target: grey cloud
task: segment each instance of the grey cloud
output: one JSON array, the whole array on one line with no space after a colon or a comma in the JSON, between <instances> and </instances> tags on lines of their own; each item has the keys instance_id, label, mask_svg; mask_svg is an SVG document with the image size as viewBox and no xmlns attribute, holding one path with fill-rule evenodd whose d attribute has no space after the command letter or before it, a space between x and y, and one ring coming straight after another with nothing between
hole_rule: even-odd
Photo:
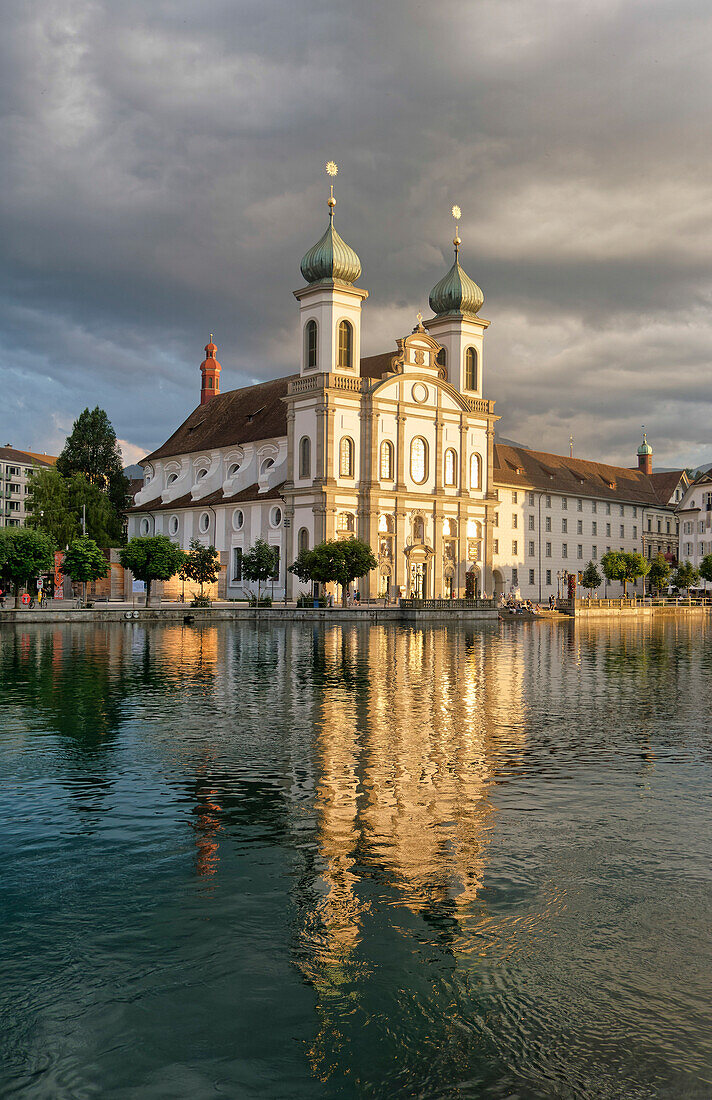
<instances>
[{"instance_id":1,"label":"grey cloud","mask_svg":"<svg viewBox=\"0 0 712 1100\"><path fill-rule=\"evenodd\" d=\"M0 47L0 229L0 359L5 395L1 420L17 445L55 446L85 403L105 404L121 438L148 449L160 443L196 402L202 346L214 331L227 388L293 369L298 346L294 300L300 255L322 233L326 218L323 163L332 156L342 165L337 184L339 230L360 254L370 298L364 309L363 350L381 351L402 334L451 259L451 204L463 206L463 261L486 294L487 337L486 388L497 398L505 434L566 450L573 428L579 455L630 462L644 421L663 464L710 460L710 277L710 54L712 14L702 0L595 0L585 3L450 0L435 7L399 0L353 4L320 0L246 2L10 0Z\"/></svg>"}]
</instances>

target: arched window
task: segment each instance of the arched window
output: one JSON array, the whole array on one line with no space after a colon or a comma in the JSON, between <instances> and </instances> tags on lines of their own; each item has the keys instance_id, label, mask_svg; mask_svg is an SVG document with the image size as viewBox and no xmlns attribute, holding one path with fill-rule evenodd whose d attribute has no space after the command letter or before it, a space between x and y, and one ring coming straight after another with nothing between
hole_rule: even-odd
<instances>
[{"instance_id":1,"label":"arched window","mask_svg":"<svg viewBox=\"0 0 712 1100\"><path fill-rule=\"evenodd\" d=\"M351 324L348 321L344 320L340 322L338 330L338 367L342 369L352 369L353 347L353 332Z\"/></svg>"},{"instance_id":2,"label":"arched window","mask_svg":"<svg viewBox=\"0 0 712 1100\"><path fill-rule=\"evenodd\" d=\"M470 457L470 489L481 489L481 459L478 453L472 453Z\"/></svg>"},{"instance_id":3,"label":"arched window","mask_svg":"<svg viewBox=\"0 0 712 1100\"><path fill-rule=\"evenodd\" d=\"M232 478L239 472L241 464L236 462L231 464L228 470L228 478Z\"/></svg>"},{"instance_id":4,"label":"arched window","mask_svg":"<svg viewBox=\"0 0 712 1100\"><path fill-rule=\"evenodd\" d=\"M169 518L169 535L173 536L177 534L179 526L179 521L177 516L174 515Z\"/></svg>"},{"instance_id":5,"label":"arched window","mask_svg":"<svg viewBox=\"0 0 712 1100\"><path fill-rule=\"evenodd\" d=\"M342 512L337 515L337 531L341 533L353 533L355 529L355 521L353 513Z\"/></svg>"},{"instance_id":6,"label":"arched window","mask_svg":"<svg viewBox=\"0 0 712 1100\"><path fill-rule=\"evenodd\" d=\"M340 447L339 473L341 477L352 478L354 465L353 459L354 457L354 445L352 440L348 437L342 437Z\"/></svg>"},{"instance_id":7,"label":"arched window","mask_svg":"<svg viewBox=\"0 0 712 1100\"><path fill-rule=\"evenodd\" d=\"M207 388L212 390L213 386L213 380L211 376L208 376L207 381Z\"/></svg>"},{"instance_id":8,"label":"arched window","mask_svg":"<svg viewBox=\"0 0 712 1100\"><path fill-rule=\"evenodd\" d=\"M466 350L465 367L465 389L476 391L478 387L477 353L475 348L471 347Z\"/></svg>"},{"instance_id":9,"label":"arched window","mask_svg":"<svg viewBox=\"0 0 712 1100\"><path fill-rule=\"evenodd\" d=\"M456 486L457 482L457 455L454 449L447 449L445 453L444 472L444 482L446 486Z\"/></svg>"},{"instance_id":10,"label":"arched window","mask_svg":"<svg viewBox=\"0 0 712 1100\"><path fill-rule=\"evenodd\" d=\"M420 516L416 516L413 520L412 528L413 536L413 543L423 543L425 536L424 519Z\"/></svg>"},{"instance_id":11,"label":"arched window","mask_svg":"<svg viewBox=\"0 0 712 1100\"><path fill-rule=\"evenodd\" d=\"M445 348L441 347L437 354L436 358L436 362L438 366L443 367L447 367L447 353Z\"/></svg>"},{"instance_id":12,"label":"arched window","mask_svg":"<svg viewBox=\"0 0 712 1100\"><path fill-rule=\"evenodd\" d=\"M378 527L379 534L393 534L395 530L395 522L393 514L382 514L379 516Z\"/></svg>"},{"instance_id":13,"label":"arched window","mask_svg":"<svg viewBox=\"0 0 712 1100\"><path fill-rule=\"evenodd\" d=\"M300 478L311 478L311 443L309 437L305 436L300 440L299 451L299 474Z\"/></svg>"},{"instance_id":14,"label":"arched window","mask_svg":"<svg viewBox=\"0 0 712 1100\"><path fill-rule=\"evenodd\" d=\"M274 459L268 458L261 463L260 472L262 474L266 473L270 468L274 466Z\"/></svg>"},{"instance_id":15,"label":"arched window","mask_svg":"<svg viewBox=\"0 0 712 1100\"><path fill-rule=\"evenodd\" d=\"M307 369L313 369L317 367L317 322L312 319L307 322L305 329L305 365Z\"/></svg>"},{"instance_id":16,"label":"arched window","mask_svg":"<svg viewBox=\"0 0 712 1100\"><path fill-rule=\"evenodd\" d=\"M178 478L178 474L175 472L171 472L167 478L167 485L173 484Z\"/></svg>"},{"instance_id":17,"label":"arched window","mask_svg":"<svg viewBox=\"0 0 712 1100\"><path fill-rule=\"evenodd\" d=\"M306 552L309 548L309 534L308 529L303 527L298 531L298 553Z\"/></svg>"},{"instance_id":18,"label":"arched window","mask_svg":"<svg viewBox=\"0 0 712 1100\"><path fill-rule=\"evenodd\" d=\"M421 484L426 480L428 472L428 450L426 441L421 437L415 437L411 443L411 457L410 461L411 471L411 478L417 484Z\"/></svg>"},{"instance_id":19,"label":"arched window","mask_svg":"<svg viewBox=\"0 0 712 1100\"><path fill-rule=\"evenodd\" d=\"M380 454L380 476L381 480L393 480L393 446L390 441L385 440L381 443Z\"/></svg>"},{"instance_id":20,"label":"arched window","mask_svg":"<svg viewBox=\"0 0 712 1100\"><path fill-rule=\"evenodd\" d=\"M443 534L445 538L453 538L457 536L457 520L449 518L444 520L443 529Z\"/></svg>"},{"instance_id":21,"label":"arched window","mask_svg":"<svg viewBox=\"0 0 712 1100\"><path fill-rule=\"evenodd\" d=\"M205 512L201 514L199 521L199 528L202 533L206 533L210 526L210 517L209 513Z\"/></svg>"}]
</instances>

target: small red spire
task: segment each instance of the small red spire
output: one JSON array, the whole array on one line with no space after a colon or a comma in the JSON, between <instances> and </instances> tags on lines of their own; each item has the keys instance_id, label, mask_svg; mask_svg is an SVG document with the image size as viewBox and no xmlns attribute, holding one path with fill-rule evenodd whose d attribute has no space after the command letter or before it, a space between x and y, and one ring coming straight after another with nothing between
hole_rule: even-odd
<instances>
[{"instance_id":1,"label":"small red spire","mask_svg":"<svg viewBox=\"0 0 712 1100\"><path fill-rule=\"evenodd\" d=\"M215 357L217 348L213 341L213 336L211 333L209 342L205 347L206 358L201 365L201 394L200 405L205 404L220 392L219 381L221 366Z\"/></svg>"}]
</instances>

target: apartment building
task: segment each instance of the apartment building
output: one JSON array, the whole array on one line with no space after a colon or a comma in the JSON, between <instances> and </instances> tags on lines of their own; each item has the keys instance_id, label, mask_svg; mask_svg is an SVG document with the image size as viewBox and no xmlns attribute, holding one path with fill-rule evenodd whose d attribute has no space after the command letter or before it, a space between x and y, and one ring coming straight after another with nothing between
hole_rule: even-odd
<instances>
[{"instance_id":1,"label":"apartment building","mask_svg":"<svg viewBox=\"0 0 712 1100\"><path fill-rule=\"evenodd\" d=\"M701 473L689 486L677 510L679 526L679 557L681 561L690 561L695 568L699 568L700 563L704 557L712 553L712 470ZM712 584L701 579L700 586L706 589L712 589Z\"/></svg>"},{"instance_id":2,"label":"apartment building","mask_svg":"<svg viewBox=\"0 0 712 1100\"><path fill-rule=\"evenodd\" d=\"M52 468L56 462L56 457L18 450L7 444L0 448L0 527L17 527L24 526L28 515L27 506L28 484L31 471L37 468Z\"/></svg>"}]
</instances>

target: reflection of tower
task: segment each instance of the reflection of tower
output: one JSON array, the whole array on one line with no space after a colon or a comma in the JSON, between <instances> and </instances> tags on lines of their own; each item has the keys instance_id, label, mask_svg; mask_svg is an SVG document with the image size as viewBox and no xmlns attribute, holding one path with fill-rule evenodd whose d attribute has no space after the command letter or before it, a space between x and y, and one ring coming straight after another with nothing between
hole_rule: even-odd
<instances>
[{"instance_id":1,"label":"reflection of tower","mask_svg":"<svg viewBox=\"0 0 712 1100\"><path fill-rule=\"evenodd\" d=\"M219 845L218 834L222 831L221 818L222 809L214 783L209 773L209 760L206 752L203 764L199 767L196 777L194 796L195 800L195 823L196 869L198 876L212 876L217 872L219 860Z\"/></svg>"}]
</instances>

